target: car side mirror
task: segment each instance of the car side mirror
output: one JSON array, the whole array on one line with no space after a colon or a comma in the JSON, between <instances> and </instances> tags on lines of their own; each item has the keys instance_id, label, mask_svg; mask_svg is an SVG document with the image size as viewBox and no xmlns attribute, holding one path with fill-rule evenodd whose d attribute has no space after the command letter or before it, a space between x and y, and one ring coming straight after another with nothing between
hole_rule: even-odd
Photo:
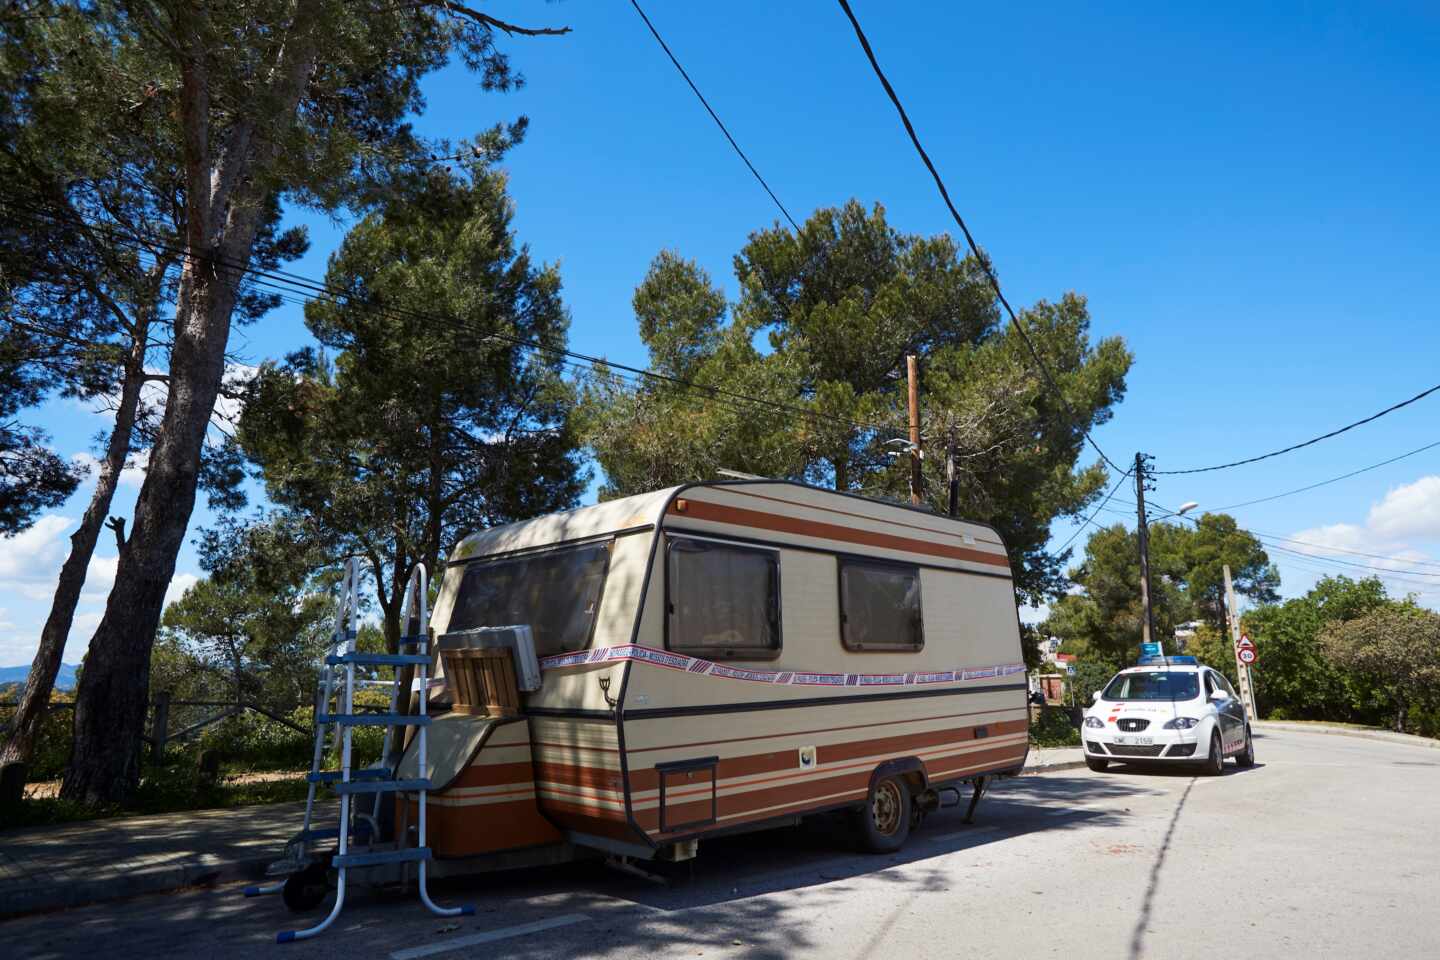
<instances>
[{"instance_id":1,"label":"car side mirror","mask_svg":"<svg viewBox=\"0 0 1440 960\"><path fill-rule=\"evenodd\" d=\"M1221 690L1215 690L1210 695L1209 700L1218 702L1228 700L1229 698L1228 694Z\"/></svg>"},{"instance_id":2,"label":"car side mirror","mask_svg":"<svg viewBox=\"0 0 1440 960\"><path fill-rule=\"evenodd\" d=\"M1093 692L1092 697L1092 703L1098 703L1101 697L1101 691L1098 690Z\"/></svg>"}]
</instances>

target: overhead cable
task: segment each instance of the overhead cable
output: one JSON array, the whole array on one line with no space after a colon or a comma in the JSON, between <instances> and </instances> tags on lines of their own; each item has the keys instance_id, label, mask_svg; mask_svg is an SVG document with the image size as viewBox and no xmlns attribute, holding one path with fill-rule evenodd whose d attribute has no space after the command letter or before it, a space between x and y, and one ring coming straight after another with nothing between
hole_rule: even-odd
<instances>
[{"instance_id":1,"label":"overhead cable","mask_svg":"<svg viewBox=\"0 0 1440 960\"><path fill-rule=\"evenodd\" d=\"M1001 289L998 279L987 257L981 252L968 227L951 199L947 187L923 146L903 105L880 65L870 43L847 0L837 0L851 24L859 42L872 68L897 112L913 145L934 181L945 204L962 233L970 250L981 267L997 297L1035 361L1043 377L1054 392L1073 423L1079 421L1029 335L1022 320L1011 306ZM1081 433L1108 466L1117 471L1123 469L1106 454L1085 428L1081 425Z\"/></svg>"},{"instance_id":2,"label":"overhead cable","mask_svg":"<svg viewBox=\"0 0 1440 960\"><path fill-rule=\"evenodd\" d=\"M800 228L778 197L736 141L726 126L701 92L639 4L636 0L631 0L632 5L664 52L721 131L731 146L798 235Z\"/></svg>"}]
</instances>

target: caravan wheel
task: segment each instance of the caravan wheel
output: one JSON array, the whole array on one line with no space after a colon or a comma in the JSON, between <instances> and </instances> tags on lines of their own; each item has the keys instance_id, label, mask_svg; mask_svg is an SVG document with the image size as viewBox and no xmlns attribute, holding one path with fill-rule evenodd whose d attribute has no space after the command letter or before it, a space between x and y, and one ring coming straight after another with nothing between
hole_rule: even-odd
<instances>
[{"instance_id":1,"label":"caravan wheel","mask_svg":"<svg viewBox=\"0 0 1440 960\"><path fill-rule=\"evenodd\" d=\"M875 781L865 805L856 815L857 827L862 845L868 852L889 853L899 849L905 843L911 828L911 799L908 784L900 777L889 777Z\"/></svg>"}]
</instances>

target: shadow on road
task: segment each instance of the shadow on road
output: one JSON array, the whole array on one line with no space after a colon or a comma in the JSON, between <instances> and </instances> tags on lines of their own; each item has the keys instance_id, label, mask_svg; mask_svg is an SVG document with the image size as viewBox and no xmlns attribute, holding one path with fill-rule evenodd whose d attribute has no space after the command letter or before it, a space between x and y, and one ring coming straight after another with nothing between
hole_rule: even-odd
<instances>
[{"instance_id":1,"label":"shadow on road","mask_svg":"<svg viewBox=\"0 0 1440 960\"><path fill-rule=\"evenodd\" d=\"M1142 954L1143 943L1152 912L1155 895L1158 888L1159 878L1181 813L1189 797L1197 778L1192 775L1190 781L1177 803L1151 869L1137 921L1132 933L1129 956L1133 960L1137 960Z\"/></svg>"}]
</instances>

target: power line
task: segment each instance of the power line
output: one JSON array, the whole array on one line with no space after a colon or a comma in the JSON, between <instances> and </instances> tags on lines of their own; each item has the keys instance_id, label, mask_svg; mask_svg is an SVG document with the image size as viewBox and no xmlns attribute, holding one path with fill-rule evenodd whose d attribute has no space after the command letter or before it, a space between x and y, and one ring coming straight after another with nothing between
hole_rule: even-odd
<instances>
[{"instance_id":1,"label":"power line","mask_svg":"<svg viewBox=\"0 0 1440 960\"><path fill-rule=\"evenodd\" d=\"M1114 486L1091 514L1087 517L1083 517L1083 522L1057 550L1053 551L1052 556L1057 556L1065 551L1070 545L1086 527L1094 525L1094 519L1131 475L1133 470L1126 472Z\"/></svg>"},{"instance_id":2,"label":"power line","mask_svg":"<svg viewBox=\"0 0 1440 960\"><path fill-rule=\"evenodd\" d=\"M800 227L733 137L726 126L703 95L636 0L631 0L632 5L664 52L719 128L731 146L798 235Z\"/></svg>"},{"instance_id":3,"label":"power line","mask_svg":"<svg viewBox=\"0 0 1440 960\"><path fill-rule=\"evenodd\" d=\"M933 179L950 213L962 232L969 248L981 267L997 297L1029 350L1043 376L1073 421L1079 421L1030 337L1022 321L1011 306L1001 289L998 279L985 255L981 252L968 227L950 197L947 187L920 141L904 107L880 65L870 43L847 0L837 0L851 24L872 68L899 115L912 143ZM1104 451L1082 425L1081 429L1085 438L1107 465L1118 472L1122 469Z\"/></svg>"},{"instance_id":4,"label":"power line","mask_svg":"<svg viewBox=\"0 0 1440 960\"><path fill-rule=\"evenodd\" d=\"M1440 445L1440 441L1436 441L1411 451L1348 473L1286 492L1230 505L1215 508L1216 513L1250 506L1305 492L1361 474L1399 461L1434 448Z\"/></svg>"},{"instance_id":5,"label":"power line","mask_svg":"<svg viewBox=\"0 0 1440 960\"><path fill-rule=\"evenodd\" d=\"M1327 433L1287 447L1257 456L1231 462L1205 467L1180 470L1152 471L1154 473L1168 475L1191 474L1216 471L1253 463L1291 452L1339 435L1355 428L1369 423L1395 411L1414 403L1440 390L1440 383L1407 399L1392 405L1374 414Z\"/></svg>"},{"instance_id":6,"label":"power line","mask_svg":"<svg viewBox=\"0 0 1440 960\"><path fill-rule=\"evenodd\" d=\"M751 405L748 413L760 407L842 425L848 428L883 432L897 429L895 425L856 420L788 404L752 397L711 385L697 383L655 371L639 368L513 335L474 328L452 317L406 309L354 302L348 292L293 272L263 269L209 254L208 262L249 275L258 286L285 293L297 292L338 305L342 302L386 316L416 319L443 324L461 332L472 333L483 339L489 338L584 363L592 370L602 368L611 376L617 369L647 380L662 382L693 393L702 393L723 404L727 400ZM191 251L141 236L111 224L86 221L86 226L115 240L149 250L159 249L182 256L196 256ZM744 410L730 403L731 409Z\"/></svg>"}]
</instances>

